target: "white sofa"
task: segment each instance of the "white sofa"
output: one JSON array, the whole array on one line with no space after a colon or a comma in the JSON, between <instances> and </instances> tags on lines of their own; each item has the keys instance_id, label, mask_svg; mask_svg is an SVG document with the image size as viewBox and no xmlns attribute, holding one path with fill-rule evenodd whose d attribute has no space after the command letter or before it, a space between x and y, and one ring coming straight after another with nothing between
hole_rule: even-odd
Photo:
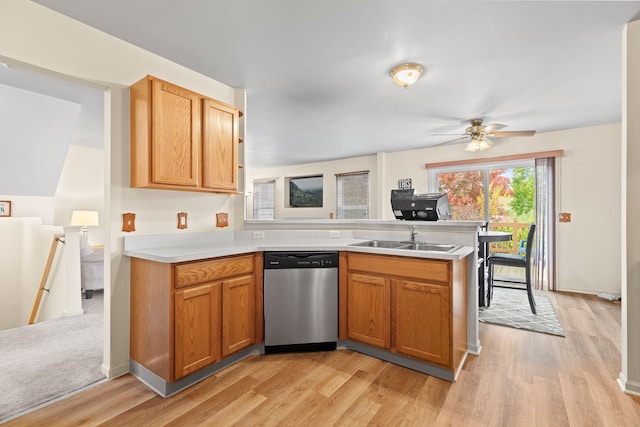
<instances>
[{"instance_id":1,"label":"white sofa","mask_svg":"<svg viewBox=\"0 0 640 427\"><path fill-rule=\"evenodd\" d=\"M81 286L85 293L85 298L88 299L92 298L94 290L100 290L104 288L104 274L103 259L104 261L103 247L91 247L87 241L80 237L81 274Z\"/></svg>"}]
</instances>

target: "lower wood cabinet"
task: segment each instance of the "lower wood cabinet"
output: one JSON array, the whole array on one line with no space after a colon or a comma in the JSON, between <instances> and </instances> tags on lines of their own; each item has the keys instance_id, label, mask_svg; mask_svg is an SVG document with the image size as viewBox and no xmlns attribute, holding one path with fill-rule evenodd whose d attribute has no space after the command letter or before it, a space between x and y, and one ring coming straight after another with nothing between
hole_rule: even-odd
<instances>
[{"instance_id":1,"label":"lower wood cabinet","mask_svg":"<svg viewBox=\"0 0 640 427\"><path fill-rule=\"evenodd\" d=\"M346 330L346 338L357 341L455 370L464 358L467 345L467 319L466 315L467 299L466 260L453 261L356 253L346 253L346 285L341 283L341 292L346 293L346 328L341 325L341 330Z\"/></svg>"},{"instance_id":2,"label":"lower wood cabinet","mask_svg":"<svg viewBox=\"0 0 640 427\"><path fill-rule=\"evenodd\" d=\"M262 304L255 299L263 294L257 291L256 273L261 277L262 254L251 254L192 262L171 264L161 263L135 258L131 258L131 310L130 353L131 359L170 383L212 364L261 340L257 334L262 332Z\"/></svg>"},{"instance_id":3,"label":"lower wood cabinet","mask_svg":"<svg viewBox=\"0 0 640 427\"><path fill-rule=\"evenodd\" d=\"M390 349L390 279L384 277L366 274L354 273L348 273L348 280L347 302L348 310L348 338L386 349Z\"/></svg>"},{"instance_id":4,"label":"lower wood cabinet","mask_svg":"<svg viewBox=\"0 0 640 427\"><path fill-rule=\"evenodd\" d=\"M221 311L221 288L220 283L212 283L199 286L195 286L180 290L175 293L175 377L180 378L190 374L206 366L221 360L222 355L221 346L221 331L220 327Z\"/></svg>"},{"instance_id":5,"label":"lower wood cabinet","mask_svg":"<svg viewBox=\"0 0 640 427\"><path fill-rule=\"evenodd\" d=\"M255 343L256 339L255 328L255 289L254 278L251 274L226 280L222 283L223 287L222 334L222 356L225 357Z\"/></svg>"},{"instance_id":6,"label":"lower wood cabinet","mask_svg":"<svg viewBox=\"0 0 640 427\"><path fill-rule=\"evenodd\" d=\"M395 327L396 351L417 358L449 367L451 350L450 309L450 286L405 280L394 280L395 300L394 309L396 316Z\"/></svg>"}]
</instances>

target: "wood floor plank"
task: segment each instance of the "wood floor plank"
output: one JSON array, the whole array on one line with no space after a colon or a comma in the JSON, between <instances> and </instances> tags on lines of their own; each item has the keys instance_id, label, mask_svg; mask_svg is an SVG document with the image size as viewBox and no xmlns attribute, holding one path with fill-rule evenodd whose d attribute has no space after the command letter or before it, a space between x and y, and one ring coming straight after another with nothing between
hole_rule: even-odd
<instances>
[{"instance_id":1,"label":"wood floor plank","mask_svg":"<svg viewBox=\"0 0 640 427\"><path fill-rule=\"evenodd\" d=\"M363 369L356 372L334 393L315 408L305 419L301 420L303 425L333 425L345 417L348 409L365 392L377 375L365 369ZM373 359L371 363L373 365L377 364L377 360ZM365 362L364 367L369 363Z\"/></svg>"},{"instance_id":2,"label":"wood floor plank","mask_svg":"<svg viewBox=\"0 0 640 427\"><path fill-rule=\"evenodd\" d=\"M409 406L404 407L406 411L398 420L398 425L403 426L434 425L438 417L452 383L433 377L427 377L422 388L413 401L409 402Z\"/></svg>"},{"instance_id":3,"label":"wood floor plank","mask_svg":"<svg viewBox=\"0 0 640 427\"><path fill-rule=\"evenodd\" d=\"M81 393L75 394L47 406L41 410L34 411L6 423L6 425L19 426L64 426L73 425L96 426L140 404L152 399L157 398L156 394L132 376L128 375L92 387Z\"/></svg>"},{"instance_id":4,"label":"wood floor plank","mask_svg":"<svg viewBox=\"0 0 640 427\"><path fill-rule=\"evenodd\" d=\"M403 415L411 404L417 397L424 386L427 376L419 376L409 369L389 364L386 364L367 391L362 397L379 404L379 409L372 418L370 422L376 425L394 425Z\"/></svg>"},{"instance_id":5,"label":"wood floor plank","mask_svg":"<svg viewBox=\"0 0 640 427\"><path fill-rule=\"evenodd\" d=\"M535 425L538 427L544 427L551 426L558 427L569 426L569 422L562 396L559 378L553 380L541 377L534 377L532 394L530 402L535 409Z\"/></svg>"},{"instance_id":6,"label":"wood floor plank","mask_svg":"<svg viewBox=\"0 0 640 427\"><path fill-rule=\"evenodd\" d=\"M550 295L566 334L564 338L481 323L479 331L483 347L482 354L468 356L456 383L444 381L348 350L329 352L251 356L170 398L161 398L129 374L98 385L7 422L5 426L180 426L189 425L284 426L309 427L333 425L412 426L580 426L640 426L640 397L622 394L616 381L620 368L620 305L588 295L554 293Z\"/></svg>"},{"instance_id":7,"label":"wood floor plank","mask_svg":"<svg viewBox=\"0 0 640 427\"><path fill-rule=\"evenodd\" d=\"M581 376L559 373L563 399L569 420L569 425L576 426L602 426L606 425L596 407L596 403L588 389L587 381Z\"/></svg>"}]
</instances>

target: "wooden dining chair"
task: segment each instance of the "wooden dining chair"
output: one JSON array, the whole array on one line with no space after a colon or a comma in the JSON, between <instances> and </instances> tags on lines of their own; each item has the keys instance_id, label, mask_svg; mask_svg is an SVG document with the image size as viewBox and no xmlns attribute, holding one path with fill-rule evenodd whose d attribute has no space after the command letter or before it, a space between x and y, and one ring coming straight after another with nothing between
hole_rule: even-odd
<instances>
[{"instance_id":1,"label":"wooden dining chair","mask_svg":"<svg viewBox=\"0 0 640 427\"><path fill-rule=\"evenodd\" d=\"M489 272L488 283L488 289L487 306L489 306L493 295L493 286L494 275L493 270L495 265L500 265L510 267L525 268L525 284L529 302L533 314L537 314L532 288L531 257L533 248L535 229L535 224L531 224L529 230L526 245L525 255L497 253L489 256L487 260L487 264ZM522 283L509 280L506 282Z\"/></svg>"}]
</instances>

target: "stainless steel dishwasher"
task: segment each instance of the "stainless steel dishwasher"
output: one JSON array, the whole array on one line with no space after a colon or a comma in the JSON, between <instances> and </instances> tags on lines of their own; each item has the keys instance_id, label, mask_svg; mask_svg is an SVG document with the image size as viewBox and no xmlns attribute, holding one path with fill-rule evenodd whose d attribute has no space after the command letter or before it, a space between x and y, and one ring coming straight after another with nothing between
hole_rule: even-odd
<instances>
[{"instance_id":1,"label":"stainless steel dishwasher","mask_svg":"<svg viewBox=\"0 0 640 427\"><path fill-rule=\"evenodd\" d=\"M264 252L264 307L265 353L304 351L335 350L337 345L338 327L338 252Z\"/></svg>"}]
</instances>

